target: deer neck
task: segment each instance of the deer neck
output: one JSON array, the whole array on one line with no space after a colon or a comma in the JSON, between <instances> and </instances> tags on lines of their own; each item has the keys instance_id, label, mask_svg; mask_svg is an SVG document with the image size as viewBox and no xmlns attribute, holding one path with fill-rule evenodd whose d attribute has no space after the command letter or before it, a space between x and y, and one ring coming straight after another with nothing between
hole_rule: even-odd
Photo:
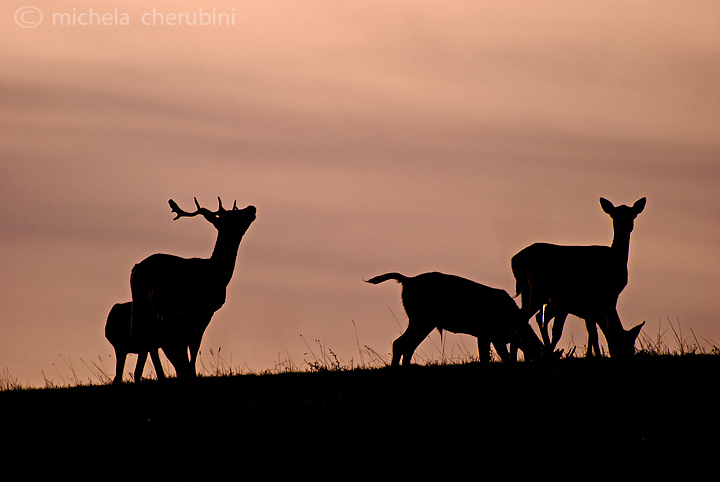
<instances>
[{"instance_id":1,"label":"deer neck","mask_svg":"<svg viewBox=\"0 0 720 482\"><path fill-rule=\"evenodd\" d=\"M226 286L231 280L235 267L239 246L242 236L236 237L219 232L213 252L210 259L212 263L219 282Z\"/></svg>"},{"instance_id":2,"label":"deer neck","mask_svg":"<svg viewBox=\"0 0 720 482\"><path fill-rule=\"evenodd\" d=\"M612 252L614 253L614 257L618 262L627 267L629 254L630 232L615 231L613 241L611 247Z\"/></svg>"}]
</instances>

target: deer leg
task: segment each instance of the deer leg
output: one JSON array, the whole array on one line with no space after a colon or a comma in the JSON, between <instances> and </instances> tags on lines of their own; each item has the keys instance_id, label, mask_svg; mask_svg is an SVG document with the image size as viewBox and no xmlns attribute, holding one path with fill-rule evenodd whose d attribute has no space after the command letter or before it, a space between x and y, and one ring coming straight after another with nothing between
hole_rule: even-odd
<instances>
[{"instance_id":1,"label":"deer leg","mask_svg":"<svg viewBox=\"0 0 720 482\"><path fill-rule=\"evenodd\" d=\"M620 320L615 303L606 307L605 311L605 315L602 319L605 324L603 332L607 331L612 333L625 331Z\"/></svg>"},{"instance_id":2,"label":"deer leg","mask_svg":"<svg viewBox=\"0 0 720 482\"><path fill-rule=\"evenodd\" d=\"M552 317L548 309L548 305L544 305L537 313L535 316L536 322L538 326L541 333L543 343L546 347L550 345L550 341L548 333L548 329L549 321Z\"/></svg>"},{"instance_id":3,"label":"deer leg","mask_svg":"<svg viewBox=\"0 0 720 482\"><path fill-rule=\"evenodd\" d=\"M193 375L197 374L196 373L196 362L201 342L201 337L193 336L192 335L189 343L190 363L189 367L192 371Z\"/></svg>"},{"instance_id":4,"label":"deer leg","mask_svg":"<svg viewBox=\"0 0 720 482\"><path fill-rule=\"evenodd\" d=\"M151 358L156 374L158 380L162 380L165 379L165 375L162 366L159 356L159 353L157 349L153 349L150 353Z\"/></svg>"},{"instance_id":5,"label":"deer leg","mask_svg":"<svg viewBox=\"0 0 720 482\"><path fill-rule=\"evenodd\" d=\"M519 347L523 352L525 361L529 361L541 359L545 347L544 346L533 330L530 324L526 324L522 329L522 333L519 333L519 342L518 340Z\"/></svg>"},{"instance_id":6,"label":"deer leg","mask_svg":"<svg viewBox=\"0 0 720 482\"><path fill-rule=\"evenodd\" d=\"M601 356L599 345L599 341L597 329L597 325L594 317L588 316L585 321L586 327L588 334L588 344L586 353L586 357L592 357L594 352L597 357Z\"/></svg>"},{"instance_id":7,"label":"deer leg","mask_svg":"<svg viewBox=\"0 0 720 482\"><path fill-rule=\"evenodd\" d=\"M405 339L403 338L404 334L403 334L394 341L392 345L392 353L393 353L391 365L394 366L399 366L401 359L403 351L402 352Z\"/></svg>"},{"instance_id":8,"label":"deer leg","mask_svg":"<svg viewBox=\"0 0 720 482\"><path fill-rule=\"evenodd\" d=\"M512 324L511 336L510 338L509 361L513 362L517 360L518 345L520 341L521 335L520 333L524 326L528 324L529 319L532 313L528 313L529 309L529 295L528 297L524 290L521 294L522 306Z\"/></svg>"},{"instance_id":9,"label":"deer leg","mask_svg":"<svg viewBox=\"0 0 720 482\"><path fill-rule=\"evenodd\" d=\"M413 332L409 329L393 342L393 351L392 366L396 366L400 365L402 359L402 365L409 365L413 354L415 350L422 340L423 339L418 340L417 336L413 336Z\"/></svg>"},{"instance_id":10,"label":"deer leg","mask_svg":"<svg viewBox=\"0 0 720 482\"><path fill-rule=\"evenodd\" d=\"M563 311L562 313L558 312L554 313L554 318L552 330L552 339L550 343L550 348L549 353L553 353L562 335L564 327L568 314L568 313Z\"/></svg>"},{"instance_id":11,"label":"deer leg","mask_svg":"<svg viewBox=\"0 0 720 482\"><path fill-rule=\"evenodd\" d=\"M190 367L192 370L194 377L196 373L196 362L204 332L211 320L212 314L201 320L196 331L189 336L189 344L188 344L190 355Z\"/></svg>"},{"instance_id":12,"label":"deer leg","mask_svg":"<svg viewBox=\"0 0 720 482\"><path fill-rule=\"evenodd\" d=\"M518 344L526 327L529 328L529 320L540 308L542 304L535 301L537 297L533 297L531 293L528 293L529 289L524 289L521 294L522 306L517 317L514 328L512 331L510 344L509 357L509 361L513 362L518 360L517 359Z\"/></svg>"},{"instance_id":13,"label":"deer leg","mask_svg":"<svg viewBox=\"0 0 720 482\"><path fill-rule=\"evenodd\" d=\"M490 342L481 342L481 340L478 336L478 348L481 362L490 362L490 355L489 351L490 347ZM509 353L505 343L496 340L492 343L496 351L503 362L508 361L509 357ZM486 355L485 359L483 359L483 353L487 354ZM484 343L484 352L482 347Z\"/></svg>"},{"instance_id":14,"label":"deer leg","mask_svg":"<svg viewBox=\"0 0 720 482\"><path fill-rule=\"evenodd\" d=\"M189 334L187 328L187 318L181 315L176 315L163 318L161 326L161 346L166 356L175 369L176 375L178 379L190 378L194 376L194 370L191 370L188 355L188 342Z\"/></svg>"},{"instance_id":15,"label":"deer leg","mask_svg":"<svg viewBox=\"0 0 720 482\"><path fill-rule=\"evenodd\" d=\"M175 342L177 343L165 343L162 348L165 354L175 369L178 379L183 379L190 376L190 370L186 344L182 344Z\"/></svg>"},{"instance_id":16,"label":"deer leg","mask_svg":"<svg viewBox=\"0 0 720 482\"><path fill-rule=\"evenodd\" d=\"M402 365L406 366L410 364L414 352L419 345L430 333L435 327L424 324L413 324L409 323L408 327L404 333L397 339L393 343L393 355L392 366L398 366L402 357Z\"/></svg>"},{"instance_id":17,"label":"deer leg","mask_svg":"<svg viewBox=\"0 0 720 482\"><path fill-rule=\"evenodd\" d=\"M477 339L478 350L479 358L481 363L487 363L491 360L491 355L490 350L491 344L490 340L483 337L478 336Z\"/></svg>"},{"instance_id":18,"label":"deer leg","mask_svg":"<svg viewBox=\"0 0 720 482\"><path fill-rule=\"evenodd\" d=\"M123 373L125 363L127 355L127 353L122 351L116 350L116 372L115 377L112 384L118 384L122 383Z\"/></svg>"},{"instance_id":19,"label":"deer leg","mask_svg":"<svg viewBox=\"0 0 720 482\"><path fill-rule=\"evenodd\" d=\"M144 368L147 359L148 353L147 351L141 351L138 353L138 357L134 374L134 381L137 383L141 381L142 375Z\"/></svg>"}]
</instances>

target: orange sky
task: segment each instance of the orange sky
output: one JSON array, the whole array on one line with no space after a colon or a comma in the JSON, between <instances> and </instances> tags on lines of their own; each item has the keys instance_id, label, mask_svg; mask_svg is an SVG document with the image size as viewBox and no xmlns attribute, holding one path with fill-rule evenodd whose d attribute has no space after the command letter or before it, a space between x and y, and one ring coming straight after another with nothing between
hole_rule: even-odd
<instances>
[{"instance_id":1,"label":"orange sky","mask_svg":"<svg viewBox=\"0 0 720 482\"><path fill-rule=\"evenodd\" d=\"M506 2L462 1L118 1L130 25L57 25L52 13L115 13L112 1L33 1L44 17L34 29L17 25L15 13L29 2L3 2L0 11L0 367L25 384L72 377L68 359L79 378L93 377L83 364L99 363L112 373L112 349L102 333L111 304L130 300L129 275L133 265L152 253L163 252L184 256L209 257L216 231L200 218L172 221L168 198L191 210L193 197L214 210L217 197L258 208L257 218L244 239L226 303L207 330L201 349L219 348L230 364L261 371L289 358L300 367L309 358L305 341L320 340L344 361L359 360L357 342L385 354L406 322L397 285L366 285L362 279L393 270L410 276L435 269L513 292L510 257L537 240L563 244L611 244L612 221L600 208L598 197L628 205L645 195L648 201L631 237L629 283L617 305L625 328L646 320L645 335L654 338L679 320L684 339L694 335L720 343L720 232L718 222L720 167L720 7L714 1ZM154 13L231 12L234 26L143 25ZM583 324L571 317L561 346L586 343ZM463 345L475 355L472 339L449 336L445 341L446 355ZM419 351L437 357L437 333Z\"/></svg>"}]
</instances>

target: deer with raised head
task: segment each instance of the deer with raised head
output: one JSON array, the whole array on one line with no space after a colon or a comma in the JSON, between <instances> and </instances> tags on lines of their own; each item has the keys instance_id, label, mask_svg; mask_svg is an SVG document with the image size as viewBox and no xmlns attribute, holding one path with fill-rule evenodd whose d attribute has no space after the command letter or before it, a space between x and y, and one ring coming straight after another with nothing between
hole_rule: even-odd
<instances>
[{"instance_id":1,"label":"deer with raised head","mask_svg":"<svg viewBox=\"0 0 720 482\"><path fill-rule=\"evenodd\" d=\"M135 383L140 382L149 352L158 380L166 378L160 360L158 346L150 347L136 336L131 335L131 309L132 302L114 304L108 316L105 328L105 336L113 347L116 355L116 370L113 384L121 383L126 359L129 352L138 354L137 364L134 373L134 379Z\"/></svg>"},{"instance_id":2,"label":"deer with raised head","mask_svg":"<svg viewBox=\"0 0 720 482\"><path fill-rule=\"evenodd\" d=\"M606 338L611 356L622 357L633 355L635 341L644 322L627 331L623 328L616 307L619 295L627 284L630 235L634 226L634 220L645 208L646 198L639 199L632 207L623 205L615 207L610 201L600 197L601 208L613 219L614 238L611 246L561 246L544 243L536 243L522 250L513 257L511 263L516 282L516 294L521 296L522 306L517 328L513 331L513 337L543 305L549 304L554 315L553 340L549 343L554 351L568 313L585 320L589 338L587 356L592 356L592 349L598 357L600 353L596 326L600 327ZM517 344L512 341L510 349L510 358L514 359L517 353ZM547 340L547 324L541 328L543 338Z\"/></svg>"},{"instance_id":3,"label":"deer with raised head","mask_svg":"<svg viewBox=\"0 0 720 482\"><path fill-rule=\"evenodd\" d=\"M402 302L408 317L408 326L405 332L392 343L392 365L409 365L416 348L436 327L442 336L443 329L450 332L472 335L477 338L479 356L481 362L488 362L490 358L490 348L491 342L502 361L508 361L508 351L506 347L520 311L513 299L506 291L489 287L461 277L435 272L428 272L410 278L397 273L388 273L367 280L368 283L378 284L391 279L395 280L402 285ZM539 356L542 344L528 324L519 339L520 347L528 358Z\"/></svg>"},{"instance_id":4,"label":"deer with raised head","mask_svg":"<svg viewBox=\"0 0 720 482\"><path fill-rule=\"evenodd\" d=\"M171 209L176 215L175 219L200 215L213 225L218 232L216 243L210 258L183 258L167 254L154 254L135 265L131 273L132 308L132 332L145 341L147 347L160 346L175 368L178 378L196 377L195 365L203 334L215 312L224 304L226 297L226 288L233 275L240 243L247 230L256 217L256 209L253 205L239 210L234 202L232 210L225 210L219 197L219 208L216 212L201 207L195 198L196 212L182 211L173 200L169 201Z\"/></svg>"}]
</instances>

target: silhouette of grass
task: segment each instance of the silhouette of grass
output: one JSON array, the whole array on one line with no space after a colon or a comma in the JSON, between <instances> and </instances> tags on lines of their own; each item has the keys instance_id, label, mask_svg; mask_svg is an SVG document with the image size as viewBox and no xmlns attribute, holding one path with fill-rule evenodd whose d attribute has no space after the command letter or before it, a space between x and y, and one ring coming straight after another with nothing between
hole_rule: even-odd
<instances>
[{"instance_id":1,"label":"silhouette of grass","mask_svg":"<svg viewBox=\"0 0 720 482\"><path fill-rule=\"evenodd\" d=\"M60 368L54 362L52 365L61 381L57 382L50 379L42 372L46 388L57 388L90 385L105 384L112 380L102 365L102 359L98 357L101 365L99 367L95 362L91 362L92 367L81 358L78 360L86 367L87 371L83 377L79 376L71 358L58 355L62 363L69 374L64 375Z\"/></svg>"},{"instance_id":2,"label":"silhouette of grass","mask_svg":"<svg viewBox=\"0 0 720 482\"><path fill-rule=\"evenodd\" d=\"M611 446L613 453L630 454L637 467L669 459L701 465L714 459L717 442L708 443L707 437L720 430L716 410L715 380L720 366L718 345L691 334L684 337L678 323L672 323L650 343L644 340L637 356L621 362L608 357L588 359L571 356L549 363L480 363L461 341L449 349L450 355L425 359L409 367L388 367L389 357L357 342L357 360L344 361L320 339L307 344L303 365L298 366L288 354L271 368L258 373L246 365L236 368L221 349L210 349L199 361L199 378L193 381L170 380L113 385L102 358L79 364L64 356L54 365L61 382L46 381L45 389L24 386L5 369L0 374L0 404L7 415L2 434L14 443L3 455L16 462L33 457L48 461L66 462L82 451L83 466L108 464L110 454L126 454L113 460L114 467L153 469L196 467L246 467L249 462L269 461L284 467L299 467L288 462L306 463L321 454L324 461L343 461L350 468L380 460L472 460L480 453L488 460L532 460L539 447L551 447L566 462L585 455L592 463ZM192 442L223 440L208 451ZM628 461L626 457L603 459L603 465ZM37 440L63 440L50 449ZM687 416L687 423L674 423L673 414Z\"/></svg>"},{"instance_id":3,"label":"silhouette of grass","mask_svg":"<svg viewBox=\"0 0 720 482\"><path fill-rule=\"evenodd\" d=\"M200 352L197 365L199 377L230 377L244 375L268 375L311 372L335 372L380 369L389 366L391 357L389 353L383 354L366 345L361 345L353 320L359 363L354 357L346 361L319 339L314 340L314 345L309 344L304 336L300 335L306 347L302 365L297 365L287 351L283 359L279 353L274 367L258 371L245 364L234 367L231 354L227 360L223 355L221 347L208 349L210 356L206 357ZM717 342L697 336L690 327L690 336L684 335L679 319L674 324L668 317L665 322L659 319L657 335L651 337L642 331L638 340L637 357L656 356L720 355L720 347ZM61 362L52 364L59 381L49 377L42 371L45 388L65 388L111 384L113 377L115 362L113 356L109 355L109 369L102 357L88 361L78 358L84 369L82 375L71 358L58 355ZM439 355L435 356L418 348L413 358L414 365L427 366L445 366L478 363L480 358L473 353L475 346L467 348L462 336L451 334L453 341L448 348L445 344L450 337L445 333L440 346L429 336L432 346ZM0 392L36 388L26 384L21 384L6 367L0 374ZM563 354L563 359L583 358L577 351L584 354L586 346L578 350L571 339ZM163 358L166 374L171 372L168 360ZM125 381L132 381L132 371L127 371ZM151 380L158 380L151 363ZM499 357L492 352L492 362L500 363Z\"/></svg>"},{"instance_id":4,"label":"silhouette of grass","mask_svg":"<svg viewBox=\"0 0 720 482\"><path fill-rule=\"evenodd\" d=\"M689 337L684 337L679 319L676 319L676 324L674 325L668 316L667 322L672 333L673 346L668 341L668 331L662 327L663 319L659 320L658 325L658 332L654 340L641 332L641 336L638 340L640 347L635 354L641 355L668 355L679 356L695 354L720 354L720 348L716 342L703 338L707 346L703 346L691 328L692 342Z\"/></svg>"},{"instance_id":5,"label":"silhouette of grass","mask_svg":"<svg viewBox=\"0 0 720 482\"><path fill-rule=\"evenodd\" d=\"M232 353L230 356L230 360L226 361L221 355L221 346L215 351L211 348L209 349L210 355L210 359L206 362L201 351L198 356L197 362L198 376L213 376L217 377L238 375L244 372L240 369L232 367Z\"/></svg>"},{"instance_id":6,"label":"silhouette of grass","mask_svg":"<svg viewBox=\"0 0 720 482\"><path fill-rule=\"evenodd\" d=\"M0 391L21 390L28 388L20 383L17 378L13 377L10 373L9 368L4 368L0 374Z\"/></svg>"},{"instance_id":7,"label":"silhouette of grass","mask_svg":"<svg viewBox=\"0 0 720 482\"><path fill-rule=\"evenodd\" d=\"M583 456L596 464L627 464L630 455L632 467L647 467L654 461L692 462L694 468L713 463L718 442L706 443L717 431L715 380L720 366L720 357L704 354L642 356L621 362L608 358L570 358L551 363L432 364L393 368L338 370L310 370L262 375L250 374L226 376L226 361L213 349L212 362L220 365L221 376L203 376L191 381L169 379L162 382L93 386L81 386L30 390L10 389L0 392L0 404L7 415L3 425L3 436L12 442L2 454L14 465L39 460L57 471L56 462L78 461L85 470L94 464L114 470L133 467L153 470L236 466L240 471L260 462L273 462L263 468L274 473L285 468L296 473L311 462L333 470L332 463L343 462L345 471L364 471L382 460L396 469L409 464L421 469L455 460L526 463L549 452L537 449L551 447L559 465ZM323 360L318 348L311 344L317 360ZM681 415L687 423L677 423L675 415ZM206 360L208 370L218 371Z\"/></svg>"}]
</instances>

